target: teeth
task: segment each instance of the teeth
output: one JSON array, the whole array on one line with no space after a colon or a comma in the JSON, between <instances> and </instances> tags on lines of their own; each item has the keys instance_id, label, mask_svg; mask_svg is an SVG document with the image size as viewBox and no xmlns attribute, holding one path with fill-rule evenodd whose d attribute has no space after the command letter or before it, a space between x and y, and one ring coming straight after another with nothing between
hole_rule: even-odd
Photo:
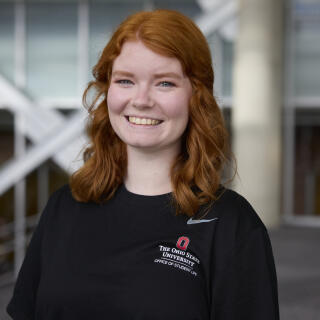
<instances>
[{"instance_id":1,"label":"teeth","mask_svg":"<svg viewBox=\"0 0 320 320\"><path fill-rule=\"evenodd\" d=\"M141 124L156 125L160 123L160 121L158 120L142 118L133 117L129 117L129 122L137 124Z\"/></svg>"}]
</instances>

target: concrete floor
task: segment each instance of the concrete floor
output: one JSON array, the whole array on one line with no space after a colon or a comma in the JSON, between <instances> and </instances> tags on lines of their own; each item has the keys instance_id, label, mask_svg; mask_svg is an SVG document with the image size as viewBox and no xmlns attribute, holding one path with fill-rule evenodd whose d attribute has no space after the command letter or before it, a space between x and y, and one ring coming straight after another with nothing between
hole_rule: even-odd
<instances>
[{"instance_id":1,"label":"concrete floor","mask_svg":"<svg viewBox=\"0 0 320 320\"><path fill-rule=\"evenodd\" d=\"M320 228L285 227L280 228L269 232L273 247L277 270L279 294L280 312L280 316L282 320L320 320Z\"/></svg>"},{"instance_id":2,"label":"concrete floor","mask_svg":"<svg viewBox=\"0 0 320 320\"><path fill-rule=\"evenodd\" d=\"M320 228L308 228L283 226L277 229L271 230L269 232L273 248L278 277L279 298L280 308L280 316L281 320L320 320ZM13 285L9 284L0 288L0 320L7 320L11 319L5 314L5 307L12 293Z\"/></svg>"}]
</instances>

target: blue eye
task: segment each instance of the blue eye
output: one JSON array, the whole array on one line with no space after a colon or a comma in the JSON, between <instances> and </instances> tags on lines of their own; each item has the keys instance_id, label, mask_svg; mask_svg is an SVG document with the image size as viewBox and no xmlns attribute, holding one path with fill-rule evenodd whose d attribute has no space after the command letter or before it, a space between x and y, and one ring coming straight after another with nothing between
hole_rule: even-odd
<instances>
[{"instance_id":1,"label":"blue eye","mask_svg":"<svg viewBox=\"0 0 320 320\"><path fill-rule=\"evenodd\" d=\"M167 81L162 81L161 83L160 81L160 86L165 87L171 87L175 86L175 84L171 82Z\"/></svg>"},{"instance_id":2,"label":"blue eye","mask_svg":"<svg viewBox=\"0 0 320 320\"><path fill-rule=\"evenodd\" d=\"M122 85L130 85L134 83L130 80L126 79L119 79L121 80L117 80L116 83L118 83Z\"/></svg>"}]
</instances>

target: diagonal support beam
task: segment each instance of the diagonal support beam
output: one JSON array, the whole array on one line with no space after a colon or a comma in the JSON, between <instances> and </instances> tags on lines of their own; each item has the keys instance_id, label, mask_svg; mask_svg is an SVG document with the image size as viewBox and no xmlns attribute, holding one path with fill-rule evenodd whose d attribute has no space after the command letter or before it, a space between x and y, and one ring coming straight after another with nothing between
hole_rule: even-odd
<instances>
[{"instance_id":1,"label":"diagonal support beam","mask_svg":"<svg viewBox=\"0 0 320 320\"><path fill-rule=\"evenodd\" d=\"M16 183L30 172L36 168L42 163L55 154L57 149L58 151L75 140L79 142L79 137L83 132L84 124L87 113L84 111L78 111L62 124L59 128L45 137L42 141L29 149L23 157L13 159L3 166L0 172L0 194L2 194L9 189L12 185ZM74 158L76 153L72 154Z\"/></svg>"},{"instance_id":2,"label":"diagonal support beam","mask_svg":"<svg viewBox=\"0 0 320 320\"><path fill-rule=\"evenodd\" d=\"M224 1L222 6L215 6L210 10L204 13L195 20L196 23L204 34L206 36L211 34L220 28L224 25L237 14L238 10L237 1L231 0L227 1Z\"/></svg>"},{"instance_id":3,"label":"diagonal support beam","mask_svg":"<svg viewBox=\"0 0 320 320\"><path fill-rule=\"evenodd\" d=\"M42 108L35 102L25 94L18 89L3 77L0 74L0 106L5 107L14 113L18 113L22 115L26 120L27 127L26 128L26 133L31 140L40 141L42 136L49 132L56 127L61 124L65 117L55 110Z\"/></svg>"},{"instance_id":4,"label":"diagonal support beam","mask_svg":"<svg viewBox=\"0 0 320 320\"><path fill-rule=\"evenodd\" d=\"M40 143L47 135L56 131L66 120L64 116L54 109L45 109L39 106L26 95L13 86L12 84L0 75L0 106L4 106L14 113L19 113L25 118L25 123L24 134L35 144ZM86 139L84 132L84 126L80 134L81 138L71 142L53 156L53 160L57 163L57 165L67 172L70 173L77 169L77 166L74 167L70 166L70 160L78 153Z\"/></svg>"}]
</instances>

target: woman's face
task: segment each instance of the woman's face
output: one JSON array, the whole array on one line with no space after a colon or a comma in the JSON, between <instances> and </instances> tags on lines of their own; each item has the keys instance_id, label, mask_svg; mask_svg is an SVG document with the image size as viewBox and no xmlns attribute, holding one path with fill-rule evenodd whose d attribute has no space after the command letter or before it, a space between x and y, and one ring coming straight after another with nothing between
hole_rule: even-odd
<instances>
[{"instance_id":1,"label":"woman's face","mask_svg":"<svg viewBox=\"0 0 320 320\"><path fill-rule=\"evenodd\" d=\"M112 127L121 140L126 143L128 148L137 148L148 152L166 149L170 149L174 153L180 150L182 136L188 123L188 106L192 91L191 83L184 74L179 59L163 56L150 50L140 41L126 41L123 46L120 55L114 60L111 81L107 96L108 111Z\"/></svg>"}]
</instances>

